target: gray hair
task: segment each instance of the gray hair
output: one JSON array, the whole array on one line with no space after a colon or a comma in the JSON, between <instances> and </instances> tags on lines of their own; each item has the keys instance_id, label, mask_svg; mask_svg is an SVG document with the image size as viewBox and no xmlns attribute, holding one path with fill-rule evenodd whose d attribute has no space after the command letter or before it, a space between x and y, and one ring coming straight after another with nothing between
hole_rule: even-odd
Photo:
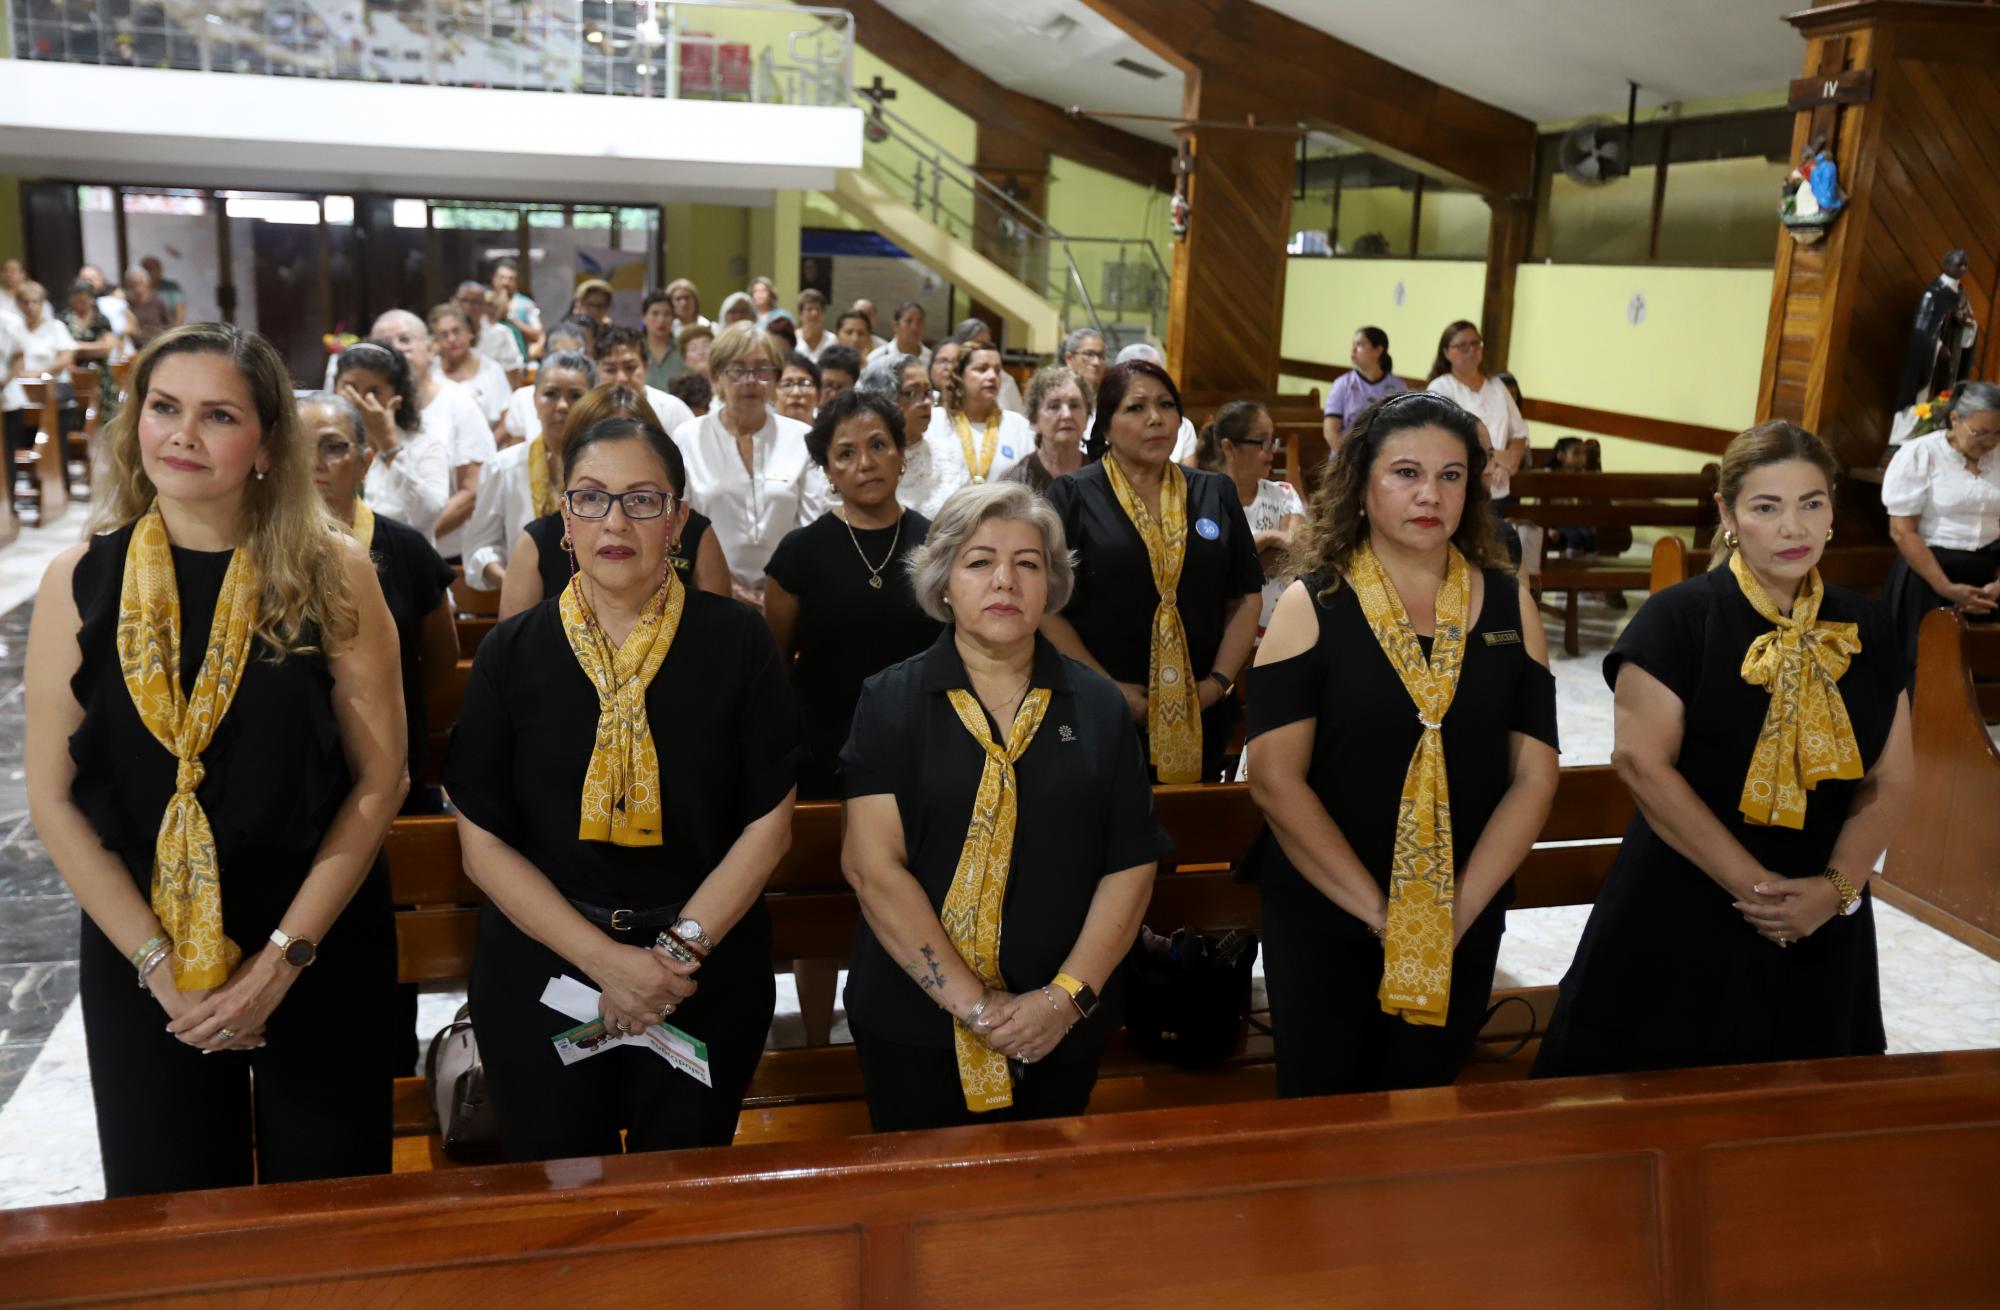
<instances>
[{"instance_id":1,"label":"gray hair","mask_svg":"<svg viewBox=\"0 0 2000 1310\"><path fill-rule=\"evenodd\" d=\"M894 403L899 400L903 372L910 367L923 368L923 361L917 355L899 354L867 364L853 388L859 393L879 395Z\"/></svg>"},{"instance_id":2,"label":"gray hair","mask_svg":"<svg viewBox=\"0 0 2000 1310\"><path fill-rule=\"evenodd\" d=\"M925 542L909 554L907 564L916 601L926 614L943 624L954 622L947 600L950 577L959 554L984 523L994 519L1032 523L1039 531L1048 563L1048 593L1045 614L1060 613L1074 590L1074 567L1061 518L1047 500L1024 484L1002 481L968 485L951 494L934 518Z\"/></svg>"},{"instance_id":3,"label":"gray hair","mask_svg":"<svg viewBox=\"0 0 2000 1310\"><path fill-rule=\"evenodd\" d=\"M1127 345L1118 352L1114 363L1123 364L1137 360L1141 360L1157 365L1164 366L1164 359L1160 351L1149 343L1141 341Z\"/></svg>"},{"instance_id":4,"label":"gray hair","mask_svg":"<svg viewBox=\"0 0 2000 1310\"><path fill-rule=\"evenodd\" d=\"M722 302L714 321L718 334L728 325L730 312L739 305L748 310L753 321L757 315L754 302L746 292L738 291L729 294Z\"/></svg>"},{"instance_id":5,"label":"gray hair","mask_svg":"<svg viewBox=\"0 0 2000 1310\"><path fill-rule=\"evenodd\" d=\"M1952 402L1951 413L1954 417L1969 417L1974 414L2000 411L2000 383L1972 381L1961 384Z\"/></svg>"},{"instance_id":6,"label":"gray hair","mask_svg":"<svg viewBox=\"0 0 2000 1310\"><path fill-rule=\"evenodd\" d=\"M1065 339L1063 349L1065 357L1084 348L1086 342L1096 340L1101 346L1104 342L1103 334L1095 328L1081 327L1070 332Z\"/></svg>"},{"instance_id":7,"label":"gray hair","mask_svg":"<svg viewBox=\"0 0 2000 1310\"><path fill-rule=\"evenodd\" d=\"M401 308L392 308L378 316L371 331L371 336L379 336L383 334L385 324L393 323L402 324L406 322L425 340L429 340L431 335L429 326L422 317L409 310Z\"/></svg>"},{"instance_id":8,"label":"gray hair","mask_svg":"<svg viewBox=\"0 0 2000 1310\"><path fill-rule=\"evenodd\" d=\"M586 389L593 388L597 385L598 374L595 362L581 351L571 350L561 350L548 355L541 363L541 371L567 370L579 373L586 379Z\"/></svg>"},{"instance_id":9,"label":"gray hair","mask_svg":"<svg viewBox=\"0 0 2000 1310\"><path fill-rule=\"evenodd\" d=\"M364 421L361 409L345 396L336 392L322 390L304 393L297 398L297 407L302 417L308 408L323 409L350 430L353 443L357 450L366 446Z\"/></svg>"}]
</instances>

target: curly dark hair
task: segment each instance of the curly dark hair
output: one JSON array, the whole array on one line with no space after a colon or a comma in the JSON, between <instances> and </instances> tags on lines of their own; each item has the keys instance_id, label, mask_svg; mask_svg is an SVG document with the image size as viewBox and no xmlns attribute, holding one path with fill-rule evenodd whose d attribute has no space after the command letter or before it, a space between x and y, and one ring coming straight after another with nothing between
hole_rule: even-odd
<instances>
[{"instance_id":1,"label":"curly dark hair","mask_svg":"<svg viewBox=\"0 0 2000 1310\"><path fill-rule=\"evenodd\" d=\"M1287 575L1317 575L1322 581L1321 600L1337 592L1351 559L1370 533L1365 511L1370 474L1385 443L1397 433L1424 427L1440 427L1459 439L1466 449L1466 493L1461 519L1451 540L1472 567L1512 570L1511 561L1497 539L1484 477L1488 457L1478 438L1477 419L1448 398L1428 391L1401 392L1374 403L1357 416L1313 493L1305 520L1294 534L1286 566Z\"/></svg>"}]
</instances>

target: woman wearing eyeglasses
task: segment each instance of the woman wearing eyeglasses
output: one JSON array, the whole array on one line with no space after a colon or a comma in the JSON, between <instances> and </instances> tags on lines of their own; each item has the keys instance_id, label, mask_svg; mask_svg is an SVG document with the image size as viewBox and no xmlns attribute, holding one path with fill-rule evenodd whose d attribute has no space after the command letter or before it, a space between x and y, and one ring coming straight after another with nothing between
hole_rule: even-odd
<instances>
[{"instance_id":1,"label":"woman wearing eyeglasses","mask_svg":"<svg viewBox=\"0 0 2000 1310\"><path fill-rule=\"evenodd\" d=\"M785 354L781 372L776 385L776 408L779 414L810 425L813 421L821 385L820 370L817 363L795 348Z\"/></svg>"},{"instance_id":2,"label":"woman wearing eyeglasses","mask_svg":"<svg viewBox=\"0 0 2000 1310\"><path fill-rule=\"evenodd\" d=\"M1253 401L1234 401L1220 408L1198 438L1198 465L1223 473L1234 481L1265 576L1258 630L1259 636L1268 625L1278 599L1289 579L1278 572L1294 531L1303 521L1304 506L1299 494L1289 483L1270 479L1277 449L1275 426L1266 408Z\"/></svg>"},{"instance_id":3,"label":"woman wearing eyeglasses","mask_svg":"<svg viewBox=\"0 0 2000 1310\"><path fill-rule=\"evenodd\" d=\"M565 450L564 522L579 568L561 594L503 623L479 646L447 768L467 874L486 892L469 989L475 1028L507 1155L520 1161L619 1153L642 1151L729 1144L775 1008L770 922L760 894L789 841L798 750L790 683L768 629L754 613L681 583L669 560L688 511L674 492L688 477L675 444L653 423L611 418L572 435ZM576 1023L541 1002L548 981L565 975L597 991L600 1020L614 1038L666 1023L706 1049L706 1082L668 1062L649 1044L609 1045L567 1064L552 1043Z\"/></svg>"},{"instance_id":4,"label":"woman wearing eyeglasses","mask_svg":"<svg viewBox=\"0 0 2000 1310\"><path fill-rule=\"evenodd\" d=\"M748 323L737 323L717 334L709 356L710 375L722 396L721 406L678 428L672 435L687 462L691 507L707 516L731 566L736 598L762 609L765 568L783 535L818 518L828 503L826 484L805 447L807 425L771 409L771 398L785 361L775 341Z\"/></svg>"}]
</instances>

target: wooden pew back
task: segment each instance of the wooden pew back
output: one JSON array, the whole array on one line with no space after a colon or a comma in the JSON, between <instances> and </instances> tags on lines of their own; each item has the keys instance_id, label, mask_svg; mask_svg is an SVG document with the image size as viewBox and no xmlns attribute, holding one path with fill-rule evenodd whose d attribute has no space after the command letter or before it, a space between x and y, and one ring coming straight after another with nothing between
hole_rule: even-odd
<instances>
[{"instance_id":1,"label":"wooden pew back","mask_svg":"<svg viewBox=\"0 0 2000 1310\"><path fill-rule=\"evenodd\" d=\"M1273 476L1290 482L1306 498L1316 484L1328 454L1323 429L1320 392L1316 388L1303 394L1253 394L1191 391L1182 393L1184 414L1200 431L1224 405L1237 400L1253 400L1263 405L1272 417L1275 433L1282 445L1282 454L1274 465Z\"/></svg>"},{"instance_id":2,"label":"wooden pew back","mask_svg":"<svg viewBox=\"0 0 2000 1310\"><path fill-rule=\"evenodd\" d=\"M657 1296L664 1278L687 1304L893 1307L963 1303L969 1275L992 1305L1143 1310L1158 1306L1353 1305L1979 1305L2000 1285L2000 1187L2000 1051L1885 1057L1201 1107L1028 1123L181 1194L0 1213L0 1286L11 1303L139 1302L181 1305L552 1304L575 1297Z\"/></svg>"},{"instance_id":3,"label":"wooden pew back","mask_svg":"<svg viewBox=\"0 0 2000 1310\"><path fill-rule=\"evenodd\" d=\"M1872 596L1880 593L1897 554L1894 546L1830 546L1823 552L1819 566L1823 578L1827 583ZM1678 537L1664 537L1654 543L1651 558L1651 591L1657 591L1707 570L1713 557L1710 549L1690 546Z\"/></svg>"},{"instance_id":4,"label":"wooden pew back","mask_svg":"<svg viewBox=\"0 0 2000 1310\"><path fill-rule=\"evenodd\" d=\"M1710 464L1701 473L1620 473L1523 470L1510 479L1514 503L1507 508L1507 518L1550 527L1604 528L1625 527L1691 527L1703 532L1712 529L1718 516L1713 500L1718 467Z\"/></svg>"}]
</instances>

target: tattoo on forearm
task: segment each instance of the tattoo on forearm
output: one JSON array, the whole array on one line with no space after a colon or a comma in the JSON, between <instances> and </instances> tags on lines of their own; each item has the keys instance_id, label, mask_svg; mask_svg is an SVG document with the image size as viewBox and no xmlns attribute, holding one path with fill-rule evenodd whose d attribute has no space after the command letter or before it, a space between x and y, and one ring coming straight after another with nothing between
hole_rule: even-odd
<instances>
[{"instance_id":1,"label":"tattoo on forearm","mask_svg":"<svg viewBox=\"0 0 2000 1310\"><path fill-rule=\"evenodd\" d=\"M933 947L925 945L919 949L927 968L920 968L917 960L906 961L903 966L924 991L937 997L941 997L945 987L945 978Z\"/></svg>"},{"instance_id":2,"label":"tattoo on forearm","mask_svg":"<svg viewBox=\"0 0 2000 1310\"><path fill-rule=\"evenodd\" d=\"M920 948L920 952L924 958L929 970L931 987L941 994L945 985L945 978L933 947L927 944Z\"/></svg>"}]
</instances>

